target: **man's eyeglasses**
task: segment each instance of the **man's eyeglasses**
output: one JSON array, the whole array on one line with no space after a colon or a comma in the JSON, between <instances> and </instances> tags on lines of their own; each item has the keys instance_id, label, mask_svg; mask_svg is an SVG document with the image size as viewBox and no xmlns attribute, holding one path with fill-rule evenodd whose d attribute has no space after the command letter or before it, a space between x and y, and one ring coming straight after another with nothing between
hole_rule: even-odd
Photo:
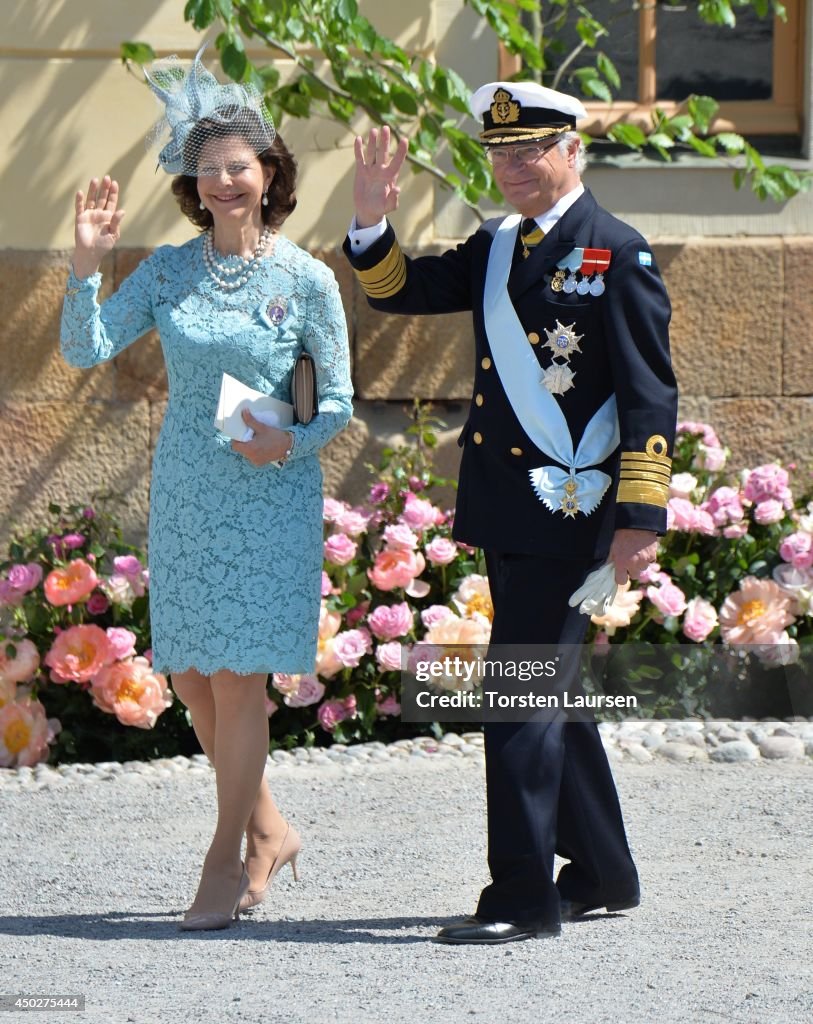
<instances>
[{"instance_id":1,"label":"man's eyeglasses","mask_svg":"<svg viewBox=\"0 0 813 1024\"><path fill-rule=\"evenodd\" d=\"M558 144L560 140L558 138L547 144L528 144L515 146L491 147L487 148L487 157L492 166L500 168L506 167L514 160L523 165L531 164L538 160L548 151Z\"/></svg>"}]
</instances>

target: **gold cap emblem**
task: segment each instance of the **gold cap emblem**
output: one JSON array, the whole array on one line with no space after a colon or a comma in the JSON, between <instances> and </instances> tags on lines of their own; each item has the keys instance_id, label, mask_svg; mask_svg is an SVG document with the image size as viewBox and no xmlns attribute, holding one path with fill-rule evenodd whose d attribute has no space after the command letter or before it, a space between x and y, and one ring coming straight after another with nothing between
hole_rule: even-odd
<instances>
[{"instance_id":1,"label":"gold cap emblem","mask_svg":"<svg viewBox=\"0 0 813 1024\"><path fill-rule=\"evenodd\" d=\"M519 120L521 107L520 103L512 99L512 94L504 89L501 88L495 91L492 103L490 107L490 111L494 124L510 124Z\"/></svg>"}]
</instances>

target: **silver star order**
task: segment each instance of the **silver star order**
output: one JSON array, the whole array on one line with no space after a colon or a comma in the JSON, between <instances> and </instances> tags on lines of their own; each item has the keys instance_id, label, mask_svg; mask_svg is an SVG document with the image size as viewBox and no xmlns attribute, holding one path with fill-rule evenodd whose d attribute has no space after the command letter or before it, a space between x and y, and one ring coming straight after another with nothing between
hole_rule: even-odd
<instances>
[{"instance_id":1,"label":"silver star order","mask_svg":"<svg viewBox=\"0 0 813 1024\"><path fill-rule=\"evenodd\" d=\"M551 394L558 395L564 394L568 390L574 387L573 380L575 374L567 364L561 364L553 362L544 372L542 381L544 385Z\"/></svg>"},{"instance_id":2,"label":"silver star order","mask_svg":"<svg viewBox=\"0 0 813 1024\"><path fill-rule=\"evenodd\" d=\"M575 323L566 328L557 319L555 329L551 330L545 329L547 340L544 347L550 348L556 356L560 356L568 360L574 352L581 352L578 343L584 335L576 335L573 329Z\"/></svg>"}]
</instances>

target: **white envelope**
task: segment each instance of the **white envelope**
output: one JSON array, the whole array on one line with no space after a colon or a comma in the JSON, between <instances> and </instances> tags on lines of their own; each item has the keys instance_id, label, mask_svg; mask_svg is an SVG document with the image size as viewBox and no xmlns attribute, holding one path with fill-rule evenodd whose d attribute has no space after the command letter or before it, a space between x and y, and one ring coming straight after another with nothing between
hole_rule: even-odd
<instances>
[{"instance_id":1,"label":"white envelope","mask_svg":"<svg viewBox=\"0 0 813 1024\"><path fill-rule=\"evenodd\" d=\"M293 425L293 406L249 387L226 373L223 373L218 404L214 422L215 428L230 438L241 441L250 440L253 436L253 431L245 423L241 415L243 408L248 408L253 415L262 422L283 429Z\"/></svg>"}]
</instances>

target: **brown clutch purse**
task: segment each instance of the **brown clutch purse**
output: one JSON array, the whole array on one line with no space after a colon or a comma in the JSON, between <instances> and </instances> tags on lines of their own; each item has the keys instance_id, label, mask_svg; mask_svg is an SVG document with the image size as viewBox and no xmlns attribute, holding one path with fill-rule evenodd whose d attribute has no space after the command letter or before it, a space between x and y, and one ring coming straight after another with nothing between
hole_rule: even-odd
<instances>
[{"instance_id":1,"label":"brown clutch purse","mask_svg":"<svg viewBox=\"0 0 813 1024\"><path fill-rule=\"evenodd\" d=\"M295 422L307 425L318 411L318 397L314 358L309 354L304 352L298 356L295 364L292 383L292 401Z\"/></svg>"}]
</instances>

